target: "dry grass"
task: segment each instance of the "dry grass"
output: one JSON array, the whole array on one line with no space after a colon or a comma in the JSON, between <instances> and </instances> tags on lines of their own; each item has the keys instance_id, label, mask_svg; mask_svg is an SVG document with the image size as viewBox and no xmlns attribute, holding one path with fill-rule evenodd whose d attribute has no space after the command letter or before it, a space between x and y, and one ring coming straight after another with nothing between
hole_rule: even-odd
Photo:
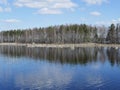
<instances>
[{"instance_id":1,"label":"dry grass","mask_svg":"<svg viewBox=\"0 0 120 90\"><path fill-rule=\"evenodd\" d=\"M114 48L120 47L120 44L101 44L93 43L89 43L75 44L29 44L15 43L0 43L0 46L20 46L33 47L46 47L59 48L73 48L74 50L74 47L116 47Z\"/></svg>"}]
</instances>

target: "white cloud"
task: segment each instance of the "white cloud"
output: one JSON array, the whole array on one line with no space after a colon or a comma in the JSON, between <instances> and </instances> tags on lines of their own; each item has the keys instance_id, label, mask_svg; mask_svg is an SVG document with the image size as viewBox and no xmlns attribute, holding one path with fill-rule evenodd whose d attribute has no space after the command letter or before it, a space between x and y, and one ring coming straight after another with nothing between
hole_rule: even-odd
<instances>
[{"instance_id":1,"label":"white cloud","mask_svg":"<svg viewBox=\"0 0 120 90\"><path fill-rule=\"evenodd\" d=\"M120 23L120 18L116 19L112 19L111 23L115 23L114 24Z\"/></svg>"},{"instance_id":2,"label":"white cloud","mask_svg":"<svg viewBox=\"0 0 120 90\"><path fill-rule=\"evenodd\" d=\"M8 4L7 0L0 0L0 4L4 4L7 5Z\"/></svg>"},{"instance_id":3,"label":"white cloud","mask_svg":"<svg viewBox=\"0 0 120 90\"><path fill-rule=\"evenodd\" d=\"M1 6L0 8L0 12L3 12L3 8Z\"/></svg>"},{"instance_id":4,"label":"white cloud","mask_svg":"<svg viewBox=\"0 0 120 90\"><path fill-rule=\"evenodd\" d=\"M9 7L4 8L0 7L0 12L11 12L11 8Z\"/></svg>"},{"instance_id":5,"label":"white cloud","mask_svg":"<svg viewBox=\"0 0 120 90\"><path fill-rule=\"evenodd\" d=\"M114 23L118 22L118 20L114 19L111 21Z\"/></svg>"},{"instance_id":6,"label":"white cloud","mask_svg":"<svg viewBox=\"0 0 120 90\"><path fill-rule=\"evenodd\" d=\"M85 7L81 7L80 9L79 7L80 11L85 11L87 9Z\"/></svg>"},{"instance_id":7,"label":"white cloud","mask_svg":"<svg viewBox=\"0 0 120 90\"><path fill-rule=\"evenodd\" d=\"M101 14L101 13L97 11L94 11L89 13L92 15L95 16L100 16Z\"/></svg>"},{"instance_id":8,"label":"white cloud","mask_svg":"<svg viewBox=\"0 0 120 90\"><path fill-rule=\"evenodd\" d=\"M81 17L80 20L83 24L84 23L87 21L87 18L83 17Z\"/></svg>"},{"instance_id":9,"label":"white cloud","mask_svg":"<svg viewBox=\"0 0 120 90\"><path fill-rule=\"evenodd\" d=\"M66 2L59 2L54 4L54 5L52 6L52 8L68 8L69 9L75 7L76 5L73 2L70 2L70 1L66 0ZM67 3L65 4L65 3ZM66 5L67 4L67 5Z\"/></svg>"},{"instance_id":10,"label":"white cloud","mask_svg":"<svg viewBox=\"0 0 120 90\"><path fill-rule=\"evenodd\" d=\"M118 18L119 23L120 22L120 18Z\"/></svg>"},{"instance_id":11,"label":"white cloud","mask_svg":"<svg viewBox=\"0 0 120 90\"><path fill-rule=\"evenodd\" d=\"M7 20L2 20L2 22L9 23L17 23L21 21L17 19L5 19Z\"/></svg>"},{"instance_id":12,"label":"white cloud","mask_svg":"<svg viewBox=\"0 0 120 90\"><path fill-rule=\"evenodd\" d=\"M11 12L11 7L10 9L9 4L7 0L0 0L0 6L1 4L0 8L0 12Z\"/></svg>"},{"instance_id":13,"label":"white cloud","mask_svg":"<svg viewBox=\"0 0 120 90\"><path fill-rule=\"evenodd\" d=\"M41 9L36 13L41 14L62 14L62 11L56 9L52 9L52 10L47 8L43 8Z\"/></svg>"},{"instance_id":14,"label":"white cloud","mask_svg":"<svg viewBox=\"0 0 120 90\"><path fill-rule=\"evenodd\" d=\"M86 4L93 5L98 4L96 5L101 5L102 3L106 3L110 0L83 0Z\"/></svg>"},{"instance_id":15,"label":"white cloud","mask_svg":"<svg viewBox=\"0 0 120 90\"><path fill-rule=\"evenodd\" d=\"M99 25L110 25L112 23L109 21L98 21L94 24Z\"/></svg>"},{"instance_id":16,"label":"white cloud","mask_svg":"<svg viewBox=\"0 0 120 90\"><path fill-rule=\"evenodd\" d=\"M11 12L13 10L9 7L7 7L3 9L5 10L3 11L7 12Z\"/></svg>"},{"instance_id":17,"label":"white cloud","mask_svg":"<svg viewBox=\"0 0 120 90\"><path fill-rule=\"evenodd\" d=\"M94 24L101 25L109 25L113 23L115 24L120 23L120 18L116 19L113 19L109 21L98 21Z\"/></svg>"},{"instance_id":18,"label":"white cloud","mask_svg":"<svg viewBox=\"0 0 120 90\"><path fill-rule=\"evenodd\" d=\"M57 14L55 13L60 14L61 14L62 10L62 9L66 9L73 10L77 5L70 0L15 0L17 1L13 4L18 7L22 7L33 8L38 9L38 12L42 14Z\"/></svg>"}]
</instances>

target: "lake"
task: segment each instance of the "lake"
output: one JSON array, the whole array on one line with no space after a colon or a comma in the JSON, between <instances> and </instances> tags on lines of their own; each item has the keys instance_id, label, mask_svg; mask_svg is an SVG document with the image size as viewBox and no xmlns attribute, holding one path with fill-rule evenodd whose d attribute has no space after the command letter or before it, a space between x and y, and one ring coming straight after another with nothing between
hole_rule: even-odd
<instances>
[{"instance_id":1,"label":"lake","mask_svg":"<svg viewBox=\"0 0 120 90\"><path fill-rule=\"evenodd\" d=\"M96 47L76 48L72 49L68 48L46 48L34 47L34 48L11 46L0 46L0 90L119 90L120 88L120 48L110 48Z\"/></svg>"}]
</instances>

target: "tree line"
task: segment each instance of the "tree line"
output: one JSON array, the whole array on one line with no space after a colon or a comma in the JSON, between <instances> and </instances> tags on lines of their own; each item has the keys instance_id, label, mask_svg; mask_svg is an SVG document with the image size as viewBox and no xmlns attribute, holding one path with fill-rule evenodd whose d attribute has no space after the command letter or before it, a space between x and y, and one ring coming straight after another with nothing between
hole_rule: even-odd
<instances>
[{"instance_id":1,"label":"tree line","mask_svg":"<svg viewBox=\"0 0 120 90\"><path fill-rule=\"evenodd\" d=\"M25 43L36 43L49 44L53 43L57 44L74 43L84 43L88 42L95 43L115 43L119 44L120 42L120 24L115 25L113 24L108 28L104 26L92 26L84 24L79 24L81 25L75 24L71 25L65 25L51 26L44 28L39 28L27 29L21 30L21 29L5 31L1 31L0 34L0 42L2 43L6 42Z\"/></svg>"}]
</instances>

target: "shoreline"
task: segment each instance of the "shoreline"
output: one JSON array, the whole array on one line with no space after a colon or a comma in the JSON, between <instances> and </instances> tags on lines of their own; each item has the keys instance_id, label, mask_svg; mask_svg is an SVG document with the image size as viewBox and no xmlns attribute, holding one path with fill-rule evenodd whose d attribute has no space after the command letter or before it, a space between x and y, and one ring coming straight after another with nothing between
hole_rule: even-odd
<instances>
[{"instance_id":1,"label":"shoreline","mask_svg":"<svg viewBox=\"0 0 120 90\"><path fill-rule=\"evenodd\" d=\"M42 47L55 48L73 48L74 49L76 47L111 47L118 48L119 47L120 49L120 44L104 44L92 43L88 43L74 44L32 44L26 43L28 44L22 43L0 43L0 46L20 46L33 47Z\"/></svg>"}]
</instances>

